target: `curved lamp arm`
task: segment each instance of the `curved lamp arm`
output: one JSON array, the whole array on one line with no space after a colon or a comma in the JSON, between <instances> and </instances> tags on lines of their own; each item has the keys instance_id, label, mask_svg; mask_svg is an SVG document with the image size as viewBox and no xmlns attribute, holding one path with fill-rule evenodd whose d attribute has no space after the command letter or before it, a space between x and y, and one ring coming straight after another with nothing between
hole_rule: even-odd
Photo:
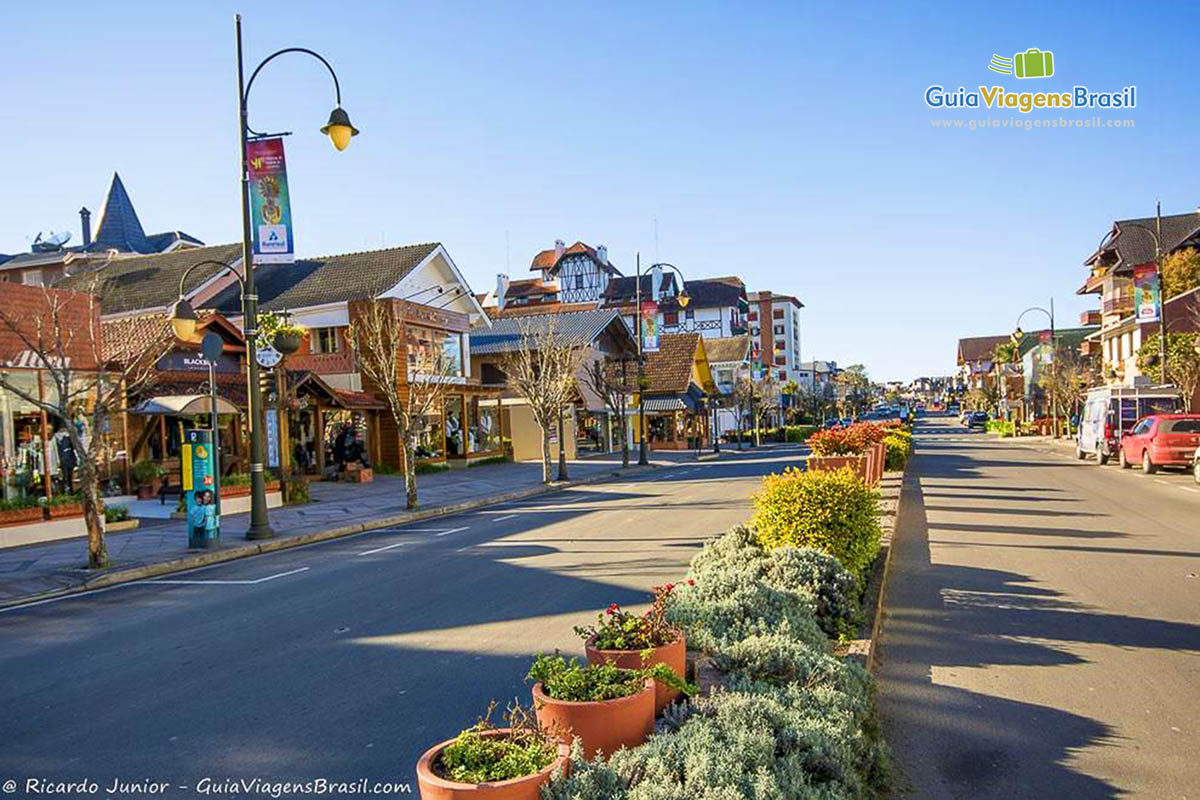
<instances>
[{"instance_id":1,"label":"curved lamp arm","mask_svg":"<svg viewBox=\"0 0 1200 800\"><path fill-rule=\"evenodd\" d=\"M290 53L302 53L310 55L320 61L328 70L333 80L335 91L335 107L341 109L340 83L334 70L328 61L318 53L306 48L292 47L279 50L263 59L253 71L245 87L241 100L243 107L247 105L249 94L256 77L268 63L279 56ZM247 122L247 131L254 136L261 136L265 135L252 129Z\"/></svg>"},{"instance_id":2,"label":"curved lamp arm","mask_svg":"<svg viewBox=\"0 0 1200 800\"><path fill-rule=\"evenodd\" d=\"M188 267L181 276L178 289L178 297L182 300L185 296L185 283L187 278L193 270L201 266L209 265L213 265L221 267L233 274L240 286L244 289L244 280L229 263L213 260L203 260ZM221 274L219 271L214 276Z\"/></svg>"},{"instance_id":3,"label":"curved lamp arm","mask_svg":"<svg viewBox=\"0 0 1200 800\"><path fill-rule=\"evenodd\" d=\"M664 262L659 262L651 265L649 269L652 270L656 267L661 268L668 268L672 270L678 275L680 282L680 288L679 297L683 298L684 302L679 305L686 307L688 303L688 294L686 288L686 279L682 272L679 268L672 264Z\"/></svg>"},{"instance_id":4,"label":"curved lamp arm","mask_svg":"<svg viewBox=\"0 0 1200 800\"><path fill-rule=\"evenodd\" d=\"M203 260L188 267L181 276L178 289L178 298L171 308L170 314L168 319L177 337L183 341L195 341L196 327L198 319L194 309L185 296L185 285L187 277L199 266L216 265L230 272L237 280L244 295L245 289L245 283L241 276L228 263L212 260ZM214 275L219 275L223 273L219 271Z\"/></svg>"}]
</instances>

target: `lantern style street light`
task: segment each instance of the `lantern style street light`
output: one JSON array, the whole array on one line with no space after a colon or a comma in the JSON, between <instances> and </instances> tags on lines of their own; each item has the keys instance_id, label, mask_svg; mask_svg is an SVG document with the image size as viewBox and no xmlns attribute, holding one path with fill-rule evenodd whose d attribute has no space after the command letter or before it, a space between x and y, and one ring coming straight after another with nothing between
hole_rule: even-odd
<instances>
[{"instance_id":1,"label":"lantern style street light","mask_svg":"<svg viewBox=\"0 0 1200 800\"><path fill-rule=\"evenodd\" d=\"M638 465L648 465L647 438L645 419L644 399L646 378L645 373L645 360L643 352L641 293L641 283L640 252L636 258L635 298L637 327L638 397L639 431L639 450ZM665 263L658 263L651 266L647 274L651 274L664 268L671 268L680 278L680 291L676 298L681 308L686 308L691 301L686 289L686 282L681 271L673 265Z\"/></svg>"},{"instance_id":2,"label":"lantern style street light","mask_svg":"<svg viewBox=\"0 0 1200 800\"><path fill-rule=\"evenodd\" d=\"M286 53L301 53L319 60L330 73L335 88L335 106L321 132L328 136L336 149L341 152L359 132L352 124L341 103L340 84L332 67L326 59L314 51L304 48L287 48L276 51L262 60L251 74L248 81L244 81L244 72L240 15L235 15L239 108L239 140L241 151L241 191L243 234L242 260L243 264L242 286L243 328L246 342L251 456L250 472L251 484L251 518L246 538L252 540L272 538L274 533L269 524L266 499L266 483L264 471L263 406L257 359L258 299L255 283L250 205L248 143L251 138L260 138L266 135L251 129L248 123L248 96L256 78L266 64ZM178 309L179 313L186 314L185 309Z\"/></svg>"}]
</instances>

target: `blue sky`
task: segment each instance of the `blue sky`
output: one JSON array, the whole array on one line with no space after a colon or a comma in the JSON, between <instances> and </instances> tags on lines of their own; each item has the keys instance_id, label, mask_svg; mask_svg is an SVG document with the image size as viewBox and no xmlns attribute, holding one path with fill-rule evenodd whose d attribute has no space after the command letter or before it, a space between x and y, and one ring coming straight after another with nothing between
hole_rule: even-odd
<instances>
[{"instance_id":1,"label":"blue sky","mask_svg":"<svg viewBox=\"0 0 1200 800\"><path fill-rule=\"evenodd\" d=\"M340 155L316 132L332 105L332 88L319 65L298 56L279 59L262 72L251 99L251 125L292 131L287 152L298 252L314 255L441 240L477 290L487 290L500 270L523 276L534 253L559 238L607 244L618 267L632 269L635 252L675 263L690 277L740 274L749 288L794 294L804 301L804 356L863 362L879 380L950 372L957 337L1008 332L1022 308L1055 299L1063 327L1096 301L1073 295L1085 276L1081 264L1113 218L1184 211L1197 207L1192 155L1200 88L1194 79L1197 9L1165 4L947 4L519 3L255 3L242 6L247 57L252 62L283 46L308 46L328 56L340 75L345 106L363 134ZM148 232L178 227L212 244L239 238L233 4L107 3L6 4L0 15L0 60L7 82L1 117L9 133L0 206L0 253L24 251L38 230L77 230L81 204L98 213L112 172L119 170ZM952 87L1000 84L1010 90L1118 89L1136 83L1139 108L1104 115L1135 120L1133 129L934 130L932 118L1016 118L1014 111L935 113L922 100L927 85ZM1031 46L1054 51L1057 76L1040 82L1001 77L985 69L992 54L1011 55Z\"/></svg>"}]
</instances>

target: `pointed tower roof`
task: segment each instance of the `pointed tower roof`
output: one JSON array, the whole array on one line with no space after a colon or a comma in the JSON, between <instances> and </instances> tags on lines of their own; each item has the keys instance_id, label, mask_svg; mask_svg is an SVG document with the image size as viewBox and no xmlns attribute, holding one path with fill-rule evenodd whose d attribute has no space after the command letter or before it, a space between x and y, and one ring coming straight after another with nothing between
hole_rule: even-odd
<instances>
[{"instance_id":1,"label":"pointed tower roof","mask_svg":"<svg viewBox=\"0 0 1200 800\"><path fill-rule=\"evenodd\" d=\"M115 171L113 177L92 245L87 249L100 251L114 249L124 252L143 253L152 253L157 251L147 238L128 194L118 174Z\"/></svg>"}]
</instances>

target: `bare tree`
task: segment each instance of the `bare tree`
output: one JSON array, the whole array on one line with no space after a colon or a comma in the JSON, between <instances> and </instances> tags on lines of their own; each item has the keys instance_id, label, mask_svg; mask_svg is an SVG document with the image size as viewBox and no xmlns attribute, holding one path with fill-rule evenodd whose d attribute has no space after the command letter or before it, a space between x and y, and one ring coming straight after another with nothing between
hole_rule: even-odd
<instances>
[{"instance_id":1,"label":"bare tree","mask_svg":"<svg viewBox=\"0 0 1200 800\"><path fill-rule=\"evenodd\" d=\"M520 347L505 359L504 367L509 383L527 403L542 434L541 448L543 467L543 483L551 482L550 447L550 432L554 423L561 422L560 413L570 404L575 392L575 375L579 371L584 352L582 347L559 335L555 315L542 315L520 320L519 327L521 338ZM565 447L560 424L559 443L560 473L565 471Z\"/></svg>"},{"instance_id":2,"label":"bare tree","mask_svg":"<svg viewBox=\"0 0 1200 800\"><path fill-rule=\"evenodd\" d=\"M629 448L628 443L626 410L629 397L629 388L624 360L616 363L606 358L593 360L585 368L582 374L583 380L590 390L603 400L608 411L615 416L618 421L621 441L622 467L629 467Z\"/></svg>"},{"instance_id":3,"label":"bare tree","mask_svg":"<svg viewBox=\"0 0 1200 800\"><path fill-rule=\"evenodd\" d=\"M748 376L741 377L735 385L734 394L739 406L744 406L748 411L752 420L756 446L761 444L761 429L764 422L779 406L779 395L777 383L768 371L763 378L756 380Z\"/></svg>"},{"instance_id":4,"label":"bare tree","mask_svg":"<svg viewBox=\"0 0 1200 800\"><path fill-rule=\"evenodd\" d=\"M1087 388L1092 382L1092 371L1087 361L1076 352L1066 348L1059 348L1052 361L1044 365L1036 383L1046 394L1049 401L1057 412L1060 419L1069 419L1072 413L1080 407Z\"/></svg>"},{"instance_id":5,"label":"bare tree","mask_svg":"<svg viewBox=\"0 0 1200 800\"><path fill-rule=\"evenodd\" d=\"M347 333L348 345L355 356L359 368L373 390L382 395L397 428L406 487L406 508L418 508L418 493L415 468L415 454L419 437L428 416L440 410L448 389L459 374L459 366L446 355L437 341L420 342L408 325L396 316L392 301L374 299L365 304L361 313L353 319Z\"/></svg>"},{"instance_id":6,"label":"bare tree","mask_svg":"<svg viewBox=\"0 0 1200 800\"><path fill-rule=\"evenodd\" d=\"M145 389L155 378L157 362L174 346L175 338L165 314L132 319L119 336L112 336L105 343L94 280L86 293L42 289L40 307L31 315L0 308L0 328L17 337L24 349L22 364L39 368L50 381L50 392L32 392L6 372L0 372L0 386L53 417L66 433L76 457L81 499L88 540L88 567L102 568L108 565L103 509L99 486L99 462L105 446L103 432L109 427L111 418L125 410L128 398Z\"/></svg>"}]
</instances>

